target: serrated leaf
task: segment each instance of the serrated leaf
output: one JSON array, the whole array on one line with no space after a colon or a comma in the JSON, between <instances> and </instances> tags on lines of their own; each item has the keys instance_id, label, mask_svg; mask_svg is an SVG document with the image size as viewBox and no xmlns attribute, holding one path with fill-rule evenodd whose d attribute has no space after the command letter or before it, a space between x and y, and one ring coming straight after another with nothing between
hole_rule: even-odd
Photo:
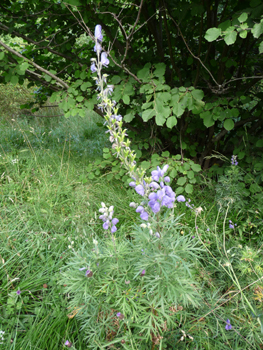
<instances>
[{"instance_id":1,"label":"serrated leaf","mask_svg":"<svg viewBox=\"0 0 263 350\"><path fill-rule=\"evenodd\" d=\"M233 129L234 127L234 121L231 119L226 119L224 123L224 128L229 131Z\"/></svg>"},{"instance_id":2,"label":"serrated leaf","mask_svg":"<svg viewBox=\"0 0 263 350\"><path fill-rule=\"evenodd\" d=\"M127 105L131 104L130 103L130 97L128 95L124 95L123 98L123 102Z\"/></svg>"},{"instance_id":3,"label":"serrated leaf","mask_svg":"<svg viewBox=\"0 0 263 350\"><path fill-rule=\"evenodd\" d=\"M221 29L219 28L211 28L207 30L205 35L205 39L210 42L214 41L215 40L221 35Z\"/></svg>"},{"instance_id":4,"label":"serrated leaf","mask_svg":"<svg viewBox=\"0 0 263 350\"><path fill-rule=\"evenodd\" d=\"M259 37L263 32L263 21L262 19L260 23L256 23L252 29L251 31L254 37L255 38L259 38Z\"/></svg>"},{"instance_id":5,"label":"serrated leaf","mask_svg":"<svg viewBox=\"0 0 263 350\"><path fill-rule=\"evenodd\" d=\"M204 92L203 91L198 89L193 89L195 90L191 91L191 93L194 99L197 100L202 100L204 96Z\"/></svg>"},{"instance_id":6,"label":"serrated leaf","mask_svg":"<svg viewBox=\"0 0 263 350\"><path fill-rule=\"evenodd\" d=\"M237 37L237 33L234 29L233 31L230 31L225 34L224 40L227 45L231 45L235 43Z\"/></svg>"},{"instance_id":7,"label":"serrated leaf","mask_svg":"<svg viewBox=\"0 0 263 350\"><path fill-rule=\"evenodd\" d=\"M186 182L187 178L185 177L180 177L179 179L178 177L177 183L179 186L183 186Z\"/></svg>"},{"instance_id":8,"label":"serrated leaf","mask_svg":"<svg viewBox=\"0 0 263 350\"><path fill-rule=\"evenodd\" d=\"M247 13L243 13L238 17L238 21L241 23L245 22L247 20L248 16L248 14Z\"/></svg>"},{"instance_id":9,"label":"serrated leaf","mask_svg":"<svg viewBox=\"0 0 263 350\"><path fill-rule=\"evenodd\" d=\"M192 164L191 167L194 172L197 172L201 171L201 166L198 164Z\"/></svg>"},{"instance_id":10,"label":"serrated leaf","mask_svg":"<svg viewBox=\"0 0 263 350\"><path fill-rule=\"evenodd\" d=\"M155 110L153 109L148 109L142 112L142 119L146 122L150 119L155 115Z\"/></svg>"},{"instance_id":11,"label":"serrated leaf","mask_svg":"<svg viewBox=\"0 0 263 350\"><path fill-rule=\"evenodd\" d=\"M191 194L193 191L193 185L191 184L187 184L185 187L185 192L189 194Z\"/></svg>"},{"instance_id":12,"label":"serrated leaf","mask_svg":"<svg viewBox=\"0 0 263 350\"><path fill-rule=\"evenodd\" d=\"M10 80L10 82L14 85L16 85L17 84L19 79L18 80L18 76L14 75L13 75Z\"/></svg>"},{"instance_id":13,"label":"serrated leaf","mask_svg":"<svg viewBox=\"0 0 263 350\"><path fill-rule=\"evenodd\" d=\"M176 125L177 125L177 120L175 116L171 116L167 119L166 123L167 127L171 129L172 128Z\"/></svg>"}]
</instances>

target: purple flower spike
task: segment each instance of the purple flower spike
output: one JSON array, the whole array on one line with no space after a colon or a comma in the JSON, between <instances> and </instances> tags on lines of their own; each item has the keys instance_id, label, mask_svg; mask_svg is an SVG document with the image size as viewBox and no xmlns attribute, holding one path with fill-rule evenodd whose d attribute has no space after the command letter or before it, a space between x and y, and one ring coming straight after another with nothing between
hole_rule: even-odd
<instances>
[{"instance_id":1,"label":"purple flower spike","mask_svg":"<svg viewBox=\"0 0 263 350\"><path fill-rule=\"evenodd\" d=\"M144 192L144 187L142 185L138 185L135 187L135 191L142 196L144 196L145 190Z\"/></svg>"},{"instance_id":2,"label":"purple flower spike","mask_svg":"<svg viewBox=\"0 0 263 350\"><path fill-rule=\"evenodd\" d=\"M101 52L102 50L102 48L100 44L98 43L96 43L94 47L94 52Z\"/></svg>"},{"instance_id":3,"label":"purple flower spike","mask_svg":"<svg viewBox=\"0 0 263 350\"><path fill-rule=\"evenodd\" d=\"M105 52L104 51L101 55L101 62L103 66L107 67L109 63L109 59L107 57L107 53Z\"/></svg>"},{"instance_id":4,"label":"purple flower spike","mask_svg":"<svg viewBox=\"0 0 263 350\"><path fill-rule=\"evenodd\" d=\"M178 202L185 202L185 197L182 195L180 195L176 198Z\"/></svg>"},{"instance_id":5,"label":"purple flower spike","mask_svg":"<svg viewBox=\"0 0 263 350\"><path fill-rule=\"evenodd\" d=\"M97 70L97 68L94 62L93 62L90 68L92 73L95 73Z\"/></svg>"},{"instance_id":6,"label":"purple flower spike","mask_svg":"<svg viewBox=\"0 0 263 350\"><path fill-rule=\"evenodd\" d=\"M95 38L101 42L103 40L102 29L101 25L96 25L95 28Z\"/></svg>"},{"instance_id":7,"label":"purple flower spike","mask_svg":"<svg viewBox=\"0 0 263 350\"><path fill-rule=\"evenodd\" d=\"M232 328L232 324L231 326L230 321L228 318L226 322L227 324L225 327L226 330L231 330Z\"/></svg>"}]
</instances>

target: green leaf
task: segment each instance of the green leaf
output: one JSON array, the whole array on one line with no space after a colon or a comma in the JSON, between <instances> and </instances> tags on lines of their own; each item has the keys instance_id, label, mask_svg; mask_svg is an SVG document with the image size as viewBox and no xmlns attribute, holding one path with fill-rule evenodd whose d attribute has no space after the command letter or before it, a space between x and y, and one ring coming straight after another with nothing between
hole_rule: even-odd
<instances>
[{"instance_id":1,"label":"green leaf","mask_svg":"<svg viewBox=\"0 0 263 350\"><path fill-rule=\"evenodd\" d=\"M262 41L259 46L259 54L263 53L263 41Z\"/></svg>"},{"instance_id":2,"label":"green leaf","mask_svg":"<svg viewBox=\"0 0 263 350\"><path fill-rule=\"evenodd\" d=\"M211 28L207 30L205 35L205 39L210 42L214 41L215 40L221 35L221 29L219 28Z\"/></svg>"},{"instance_id":3,"label":"green leaf","mask_svg":"<svg viewBox=\"0 0 263 350\"><path fill-rule=\"evenodd\" d=\"M244 39L247 37L247 33L249 33L245 30L241 32L240 31L239 36Z\"/></svg>"},{"instance_id":4,"label":"green leaf","mask_svg":"<svg viewBox=\"0 0 263 350\"><path fill-rule=\"evenodd\" d=\"M131 112L127 114L124 116L124 121L129 122L131 122L135 117L135 112Z\"/></svg>"},{"instance_id":5,"label":"green leaf","mask_svg":"<svg viewBox=\"0 0 263 350\"><path fill-rule=\"evenodd\" d=\"M184 108L182 107L180 102L178 102L174 104L173 113L178 117L180 117L184 112Z\"/></svg>"},{"instance_id":6,"label":"green leaf","mask_svg":"<svg viewBox=\"0 0 263 350\"><path fill-rule=\"evenodd\" d=\"M131 104L130 103L130 97L128 95L124 95L123 98L123 102L127 105Z\"/></svg>"},{"instance_id":7,"label":"green leaf","mask_svg":"<svg viewBox=\"0 0 263 350\"><path fill-rule=\"evenodd\" d=\"M52 77L46 74L45 73L44 78L47 82L50 82L52 78Z\"/></svg>"},{"instance_id":8,"label":"green leaf","mask_svg":"<svg viewBox=\"0 0 263 350\"><path fill-rule=\"evenodd\" d=\"M137 74L137 77L141 80L145 82L150 80L150 69L151 65L150 63L146 63L143 69L139 70Z\"/></svg>"},{"instance_id":9,"label":"green leaf","mask_svg":"<svg viewBox=\"0 0 263 350\"><path fill-rule=\"evenodd\" d=\"M193 179L194 177L194 172L191 170L187 172L187 176L189 179Z\"/></svg>"},{"instance_id":10,"label":"green leaf","mask_svg":"<svg viewBox=\"0 0 263 350\"><path fill-rule=\"evenodd\" d=\"M112 77L111 82L113 84L117 84L121 81L121 77L117 75L116 75Z\"/></svg>"},{"instance_id":11,"label":"green leaf","mask_svg":"<svg viewBox=\"0 0 263 350\"><path fill-rule=\"evenodd\" d=\"M200 114L201 118L203 118L203 120L204 124L207 128L213 126L211 125L215 125L214 124L213 114L209 111L205 111L207 112L204 112Z\"/></svg>"},{"instance_id":12,"label":"green leaf","mask_svg":"<svg viewBox=\"0 0 263 350\"><path fill-rule=\"evenodd\" d=\"M191 184L187 184L185 187L185 192L189 194L191 194L193 191L193 185Z\"/></svg>"},{"instance_id":13,"label":"green leaf","mask_svg":"<svg viewBox=\"0 0 263 350\"><path fill-rule=\"evenodd\" d=\"M166 65L163 63L158 63L154 65L156 69L154 70L153 75L160 78L160 77L164 76L166 68Z\"/></svg>"},{"instance_id":14,"label":"green leaf","mask_svg":"<svg viewBox=\"0 0 263 350\"><path fill-rule=\"evenodd\" d=\"M241 23L245 22L247 20L248 16L248 14L247 13L243 13L238 17L238 21Z\"/></svg>"},{"instance_id":15,"label":"green leaf","mask_svg":"<svg viewBox=\"0 0 263 350\"><path fill-rule=\"evenodd\" d=\"M202 90L196 89L192 91L191 92L191 93L194 99L197 100L202 100L204 96L204 92Z\"/></svg>"},{"instance_id":16,"label":"green leaf","mask_svg":"<svg viewBox=\"0 0 263 350\"><path fill-rule=\"evenodd\" d=\"M224 40L227 45L231 45L235 43L237 36L237 32L235 30L231 30L233 31L226 32L224 39Z\"/></svg>"},{"instance_id":17,"label":"green leaf","mask_svg":"<svg viewBox=\"0 0 263 350\"><path fill-rule=\"evenodd\" d=\"M147 122L150 119L155 115L155 110L153 109L149 109L142 112L142 117L143 121Z\"/></svg>"},{"instance_id":18,"label":"green leaf","mask_svg":"<svg viewBox=\"0 0 263 350\"><path fill-rule=\"evenodd\" d=\"M78 102L82 102L84 99L84 97L82 96L77 96L76 99Z\"/></svg>"},{"instance_id":19,"label":"green leaf","mask_svg":"<svg viewBox=\"0 0 263 350\"><path fill-rule=\"evenodd\" d=\"M233 129L234 127L234 121L231 119L226 119L224 122L224 128L229 131Z\"/></svg>"},{"instance_id":20,"label":"green leaf","mask_svg":"<svg viewBox=\"0 0 263 350\"><path fill-rule=\"evenodd\" d=\"M14 85L16 85L17 84L19 79L18 80L18 76L13 75L10 80L10 82Z\"/></svg>"},{"instance_id":21,"label":"green leaf","mask_svg":"<svg viewBox=\"0 0 263 350\"><path fill-rule=\"evenodd\" d=\"M82 91L86 91L88 87L91 87L93 85L89 82L86 82L82 84L80 88Z\"/></svg>"},{"instance_id":22,"label":"green leaf","mask_svg":"<svg viewBox=\"0 0 263 350\"><path fill-rule=\"evenodd\" d=\"M177 183L179 186L183 186L186 182L187 178L185 177L180 177L179 179L178 177Z\"/></svg>"},{"instance_id":23,"label":"green leaf","mask_svg":"<svg viewBox=\"0 0 263 350\"><path fill-rule=\"evenodd\" d=\"M171 129L172 128L176 125L177 125L177 120L175 116L172 116L168 118L166 122L167 127Z\"/></svg>"},{"instance_id":24,"label":"green leaf","mask_svg":"<svg viewBox=\"0 0 263 350\"><path fill-rule=\"evenodd\" d=\"M256 145L256 147L263 147L263 139L259 139L261 140L257 140Z\"/></svg>"},{"instance_id":25,"label":"green leaf","mask_svg":"<svg viewBox=\"0 0 263 350\"><path fill-rule=\"evenodd\" d=\"M3 59L5 55L6 54L2 51L1 53L0 51L0 60L4 60Z\"/></svg>"},{"instance_id":26,"label":"green leaf","mask_svg":"<svg viewBox=\"0 0 263 350\"><path fill-rule=\"evenodd\" d=\"M252 29L252 33L254 37L255 38L259 38L259 37L263 32L263 21L262 19L260 23L256 23Z\"/></svg>"},{"instance_id":27,"label":"green leaf","mask_svg":"<svg viewBox=\"0 0 263 350\"><path fill-rule=\"evenodd\" d=\"M194 172L197 172L201 171L201 166L198 164L192 164L191 167Z\"/></svg>"}]
</instances>

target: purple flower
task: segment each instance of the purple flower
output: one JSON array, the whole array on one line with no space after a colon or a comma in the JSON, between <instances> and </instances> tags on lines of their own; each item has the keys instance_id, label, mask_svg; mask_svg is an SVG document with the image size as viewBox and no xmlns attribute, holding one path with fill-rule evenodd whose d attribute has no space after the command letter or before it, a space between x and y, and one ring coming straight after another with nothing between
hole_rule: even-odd
<instances>
[{"instance_id":1,"label":"purple flower","mask_svg":"<svg viewBox=\"0 0 263 350\"><path fill-rule=\"evenodd\" d=\"M72 348L72 343L67 340L66 341L64 345L70 348L71 346Z\"/></svg>"},{"instance_id":2,"label":"purple flower","mask_svg":"<svg viewBox=\"0 0 263 350\"><path fill-rule=\"evenodd\" d=\"M135 187L135 191L142 196L144 196L145 193L144 188L142 185L138 185Z\"/></svg>"},{"instance_id":3,"label":"purple flower","mask_svg":"<svg viewBox=\"0 0 263 350\"><path fill-rule=\"evenodd\" d=\"M112 220L112 224L115 226L119 221L117 218L113 218Z\"/></svg>"},{"instance_id":4,"label":"purple flower","mask_svg":"<svg viewBox=\"0 0 263 350\"><path fill-rule=\"evenodd\" d=\"M92 73L95 73L97 70L97 68L94 62L93 62L90 68Z\"/></svg>"},{"instance_id":5,"label":"purple flower","mask_svg":"<svg viewBox=\"0 0 263 350\"><path fill-rule=\"evenodd\" d=\"M21 291L19 290L17 290L16 294L19 295L21 294Z\"/></svg>"},{"instance_id":6,"label":"purple flower","mask_svg":"<svg viewBox=\"0 0 263 350\"><path fill-rule=\"evenodd\" d=\"M123 320L124 319L124 315L120 312L119 311L116 315L119 319Z\"/></svg>"},{"instance_id":7,"label":"purple flower","mask_svg":"<svg viewBox=\"0 0 263 350\"><path fill-rule=\"evenodd\" d=\"M141 276L144 276L146 272L144 268L141 273Z\"/></svg>"},{"instance_id":8,"label":"purple flower","mask_svg":"<svg viewBox=\"0 0 263 350\"><path fill-rule=\"evenodd\" d=\"M160 205L158 201L152 200L153 201L149 201L148 205L150 206L153 212L154 213L158 213L160 210Z\"/></svg>"},{"instance_id":9,"label":"purple flower","mask_svg":"<svg viewBox=\"0 0 263 350\"><path fill-rule=\"evenodd\" d=\"M100 43L97 42L94 47L94 52L99 52L99 54L102 50L102 48L100 44Z\"/></svg>"},{"instance_id":10,"label":"purple flower","mask_svg":"<svg viewBox=\"0 0 263 350\"><path fill-rule=\"evenodd\" d=\"M103 66L107 67L109 63L109 59L107 57L107 53L105 52L104 51L101 55L101 62Z\"/></svg>"},{"instance_id":11,"label":"purple flower","mask_svg":"<svg viewBox=\"0 0 263 350\"><path fill-rule=\"evenodd\" d=\"M95 39L99 40L101 42L103 40L102 29L101 25L96 25L95 28Z\"/></svg>"},{"instance_id":12,"label":"purple flower","mask_svg":"<svg viewBox=\"0 0 263 350\"><path fill-rule=\"evenodd\" d=\"M176 198L178 202L185 202L185 197L182 195L180 195Z\"/></svg>"},{"instance_id":13,"label":"purple flower","mask_svg":"<svg viewBox=\"0 0 263 350\"><path fill-rule=\"evenodd\" d=\"M136 186L136 183L133 181L129 183L129 186L134 187Z\"/></svg>"},{"instance_id":14,"label":"purple flower","mask_svg":"<svg viewBox=\"0 0 263 350\"><path fill-rule=\"evenodd\" d=\"M151 182L149 186L153 188L153 189L157 189L160 188L159 184L156 182Z\"/></svg>"},{"instance_id":15,"label":"purple flower","mask_svg":"<svg viewBox=\"0 0 263 350\"><path fill-rule=\"evenodd\" d=\"M233 224L229 224L229 228L232 229L234 229L234 225Z\"/></svg>"},{"instance_id":16,"label":"purple flower","mask_svg":"<svg viewBox=\"0 0 263 350\"><path fill-rule=\"evenodd\" d=\"M88 277L92 277L93 276L93 272L91 270L87 270L85 274L87 278Z\"/></svg>"},{"instance_id":17,"label":"purple flower","mask_svg":"<svg viewBox=\"0 0 263 350\"><path fill-rule=\"evenodd\" d=\"M109 223L108 219L105 223L104 221L103 227L106 231L109 227Z\"/></svg>"},{"instance_id":18,"label":"purple flower","mask_svg":"<svg viewBox=\"0 0 263 350\"><path fill-rule=\"evenodd\" d=\"M226 330L231 330L232 328L232 324L231 326L230 321L228 318L226 322L227 323L225 327Z\"/></svg>"},{"instance_id":19,"label":"purple flower","mask_svg":"<svg viewBox=\"0 0 263 350\"><path fill-rule=\"evenodd\" d=\"M111 233L115 233L117 231L117 227L114 225L113 227L112 225L111 232Z\"/></svg>"},{"instance_id":20,"label":"purple flower","mask_svg":"<svg viewBox=\"0 0 263 350\"><path fill-rule=\"evenodd\" d=\"M149 216L147 212L145 211L140 214L141 219L147 221L148 220L148 216Z\"/></svg>"},{"instance_id":21,"label":"purple flower","mask_svg":"<svg viewBox=\"0 0 263 350\"><path fill-rule=\"evenodd\" d=\"M231 161L231 165L236 166L238 165L237 158L237 156L233 155L232 154Z\"/></svg>"},{"instance_id":22,"label":"purple flower","mask_svg":"<svg viewBox=\"0 0 263 350\"><path fill-rule=\"evenodd\" d=\"M152 177L153 181L159 181L159 178L164 176L164 175L168 169L169 165L165 165L162 170L159 166L157 166L157 170L152 171Z\"/></svg>"},{"instance_id":23,"label":"purple flower","mask_svg":"<svg viewBox=\"0 0 263 350\"><path fill-rule=\"evenodd\" d=\"M168 176L164 177L164 182L170 182L170 178L171 177Z\"/></svg>"}]
</instances>

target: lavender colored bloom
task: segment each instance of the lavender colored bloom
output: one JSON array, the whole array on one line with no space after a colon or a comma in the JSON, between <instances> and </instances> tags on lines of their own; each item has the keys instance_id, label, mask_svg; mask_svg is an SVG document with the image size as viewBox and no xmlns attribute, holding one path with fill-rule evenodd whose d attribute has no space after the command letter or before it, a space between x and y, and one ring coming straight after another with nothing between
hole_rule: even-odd
<instances>
[{"instance_id":1,"label":"lavender colored bloom","mask_svg":"<svg viewBox=\"0 0 263 350\"><path fill-rule=\"evenodd\" d=\"M93 62L90 68L92 73L95 73L97 70L97 68L94 62Z\"/></svg>"},{"instance_id":2,"label":"lavender colored bloom","mask_svg":"<svg viewBox=\"0 0 263 350\"><path fill-rule=\"evenodd\" d=\"M156 182L151 182L149 186L153 188L153 189L157 189L160 188L159 184Z\"/></svg>"},{"instance_id":3,"label":"lavender colored bloom","mask_svg":"<svg viewBox=\"0 0 263 350\"><path fill-rule=\"evenodd\" d=\"M238 165L237 158L237 156L233 155L232 154L231 161L231 165L236 166Z\"/></svg>"},{"instance_id":4,"label":"lavender colored bloom","mask_svg":"<svg viewBox=\"0 0 263 350\"><path fill-rule=\"evenodd\" d=\"M136 186L136 183L133 181L129 183L129 186L134 187Z\"/></svg>"},{"instance_id":5,"label":"lavender colored bloom","mask_svg":"<svg viewBox=\"0 0 263 350\"><path fill-rule=\"evenodd\" d=\"M234 225L233 224L229 224L229 228L232 229L234 229Z\"/></svg>"},{"instance_id":6,"label":"lavender colored bloom","mask_svg":"<svg viewBox=\"0 0 263 350\"><path fill-rule=\"evenodd\" d=\"M168 176L164 177L164 182L170 182L170 178L171 177Z\"/></svg>"},{"instance_id":7,"label":"lavender colored bloom","mask_svg":"<svg viewBox=\"0 0 263 350\"><path fill-rule=\"evenodd\" d=\"M160 206L159 202L158 202L154 200L150 201L149 201L148 205L149 205L154 213L156 213L160 211Z\"/></svg>"},{"instance_id":8,"label":"lavender colored bloom","mask_svg":"<svg viewBox=\"0 0 263 350\"><path fill-rule=\"evenodd\" d=\"M107 53L105 52L104 51L101 55L101 62L103 66L107 67L109 63L109 59L107 57Z\"/></svg>"},{"instance_id":9,"label":"lavender colored bloom","mask_svg":"<svg viewBox=\"0 0 263 350\"><path fill-rule=\"evenodd\" d=\"M135 191L142 196L144 196L145 193L144 188L142 185L138 185L135 187Z\"/></svg>"},{"instance_id":10,"label":"lavender colored bloom","mask_svg":"<svg viewBox=\"0 0 263 350\"><path fill-rule=\"evenodd\" d=\"M146 272L144 268L141 273L141 276L144 276Z\"/></svg>"},{"instance_id":11,"label":"lavender colored bloom","mask_svg":"<svg viewBox=\"0 0 263 350\"><path fill-rule=\"evenodd\" d=\"M66 346L70 348L71 346L72 348L72 343L67 340L66 341L64 344Z\"/></svg>"},{"instance_id":12,"label":"lavender colored bloom","mask_svg":"<svg viewBox=\"0 0 263 350\"><path fill-rule=\"evenodd\" d=\"M85 274L86 277L92 277L93 276L93 272L91 270L87 270Z\"/></svg>"},{"instance_id":13,"label":"lavender colored bloom","mask_svg":"<svg viewBox=\"0 0 263 350\"><path fill-rule=\"evenodd\" d=\"M102 50L102 48L100 44L100 43L97 42L94 47L94 52L99 52L99 54Z\"/></svg>"},{"instance_id":14,"label":"lavender colored bloom","mask_svg":"<svg viewBox=\"0 0 263 350\"><path fill-rule=\"evenodd\" d=\"M149 216L147 212L145 211L140 214L141 219L147 221L148 220L148 216Z\"/></svg>"},{"instance_id":15,"label":"lavender colored bloom","mask_svg":"<svg viewBox=\"0 0 263 350\"><path fill-rule=\"evenodd\" d=\"M104 221L103 227L106 231L109 227L109 223L108 219L105 223Z\"/></svg>"},{"instance_id":16,"label":"lavender colored bloom","mask_svg":"<svg viewBox=\"0 0 263 350\"><path fill-rule=\"evenodd\" d=\"M86 269L86 267L82 267L84 268L80 268L79 271L82 271Z\"/></svg>"},{"instance_id":17,"label":"lavender colored bloom","mask_svg":"<svg viewBox=\"0 0 263 350\"><path fill-rule=\"evenodd\" d=\"M102 29L101 25L96 25L95 28L95 39L96 39L100 41L101 41L103 40Z\"/></svg>"},{"instance_id":18,"label":"lavender colored bloom","mask_svg":"<svg viewBox=\"0 0 263 350\"><path fill-rule=\"evenodd\" d=\"M115 226L119 221L117 218L113 218L112 220L112 224Z\"/></svg>"},{"instance_id":19,"label":"lavender colored bloom","mask_svg":"<svg viewBox=\"0 0 263 350\"><path fill-rule=\"evenodd\" d=\"M21 291L19 290L17 290L16 294L19 295L21 294Z\"/></svg>"},{"instance_id":20,"label":"lavender colored bloom","mask_svg":"<svg viewBox=\"0 0 263 350\"><path fill-rule=\"evenodd\" d=\"M124 319L124 315L120 312L119 311L116 315L119 319L123 320Z\"/></svg>"},{"instance_id":21,"label":"lavender colored bloom","mask_svg":"<svg viewBox=\"0 0 263 350\"><path fill-rule=\"evenodd\" d=\"M208 229L207 227L207 231L210 231L209 227Z\"/></svg>"},{"instance_id":22,"label":"lavender colored bloom","mask_svg":"<svg viewBox=\"0 0 263 350\"><path fill-rule=\"evenodd\" d=\"M226 330L231 330L232 328L232 324L231 326L230 321L228 318L226 322L227 324L225 327Z\"/></svg>"},{"instance_id":23,"label":"lavender colored bloom","mask_svg":"<svg viewBox=\"0 0 263 350\"><path fill-rule=\"evenodd\" d=\"M158 232L156 232L155 235L157 238L160 238L160 233Z\"/></svg>"},{"instance_id":24,"label":"lavender colored bloom","mask_svg":"<svg viewBox=\"0 0 263 350\"><path fill-rule=\"evenodd\" d=\"M185 197L182 195L180 195L176 198L178 202L185 202Z\"/></svg>"},{"instance_id":25,"label":"lavender colored bloom","mask_svg":"<svg viewBox=\"0 0 263 350\"><path fill-rule=\"evenodd\" d=\"M115 233L117 231L117 227L114 225L113 227L112 225L111 232L111 233Z\"/></svg>"}]
</instances>

